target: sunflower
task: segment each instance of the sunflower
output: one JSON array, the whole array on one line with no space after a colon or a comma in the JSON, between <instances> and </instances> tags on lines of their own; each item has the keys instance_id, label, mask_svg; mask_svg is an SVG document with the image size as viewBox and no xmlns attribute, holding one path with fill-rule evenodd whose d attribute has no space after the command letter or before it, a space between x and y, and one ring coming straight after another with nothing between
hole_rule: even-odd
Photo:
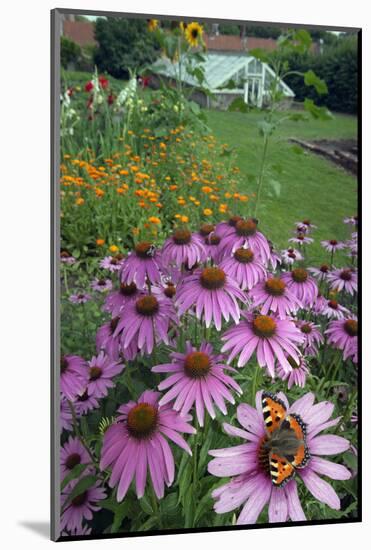
<instances>
[{"instance_id":1,"label":"sunflower","mask_svg":"<svg viewBox=\"0 0 371 550\"><path fill-rule=\"evenodd\" d=\"M203 31L203 27L196 22L193 22L188 25L187 26L185 32L186 39L188 42L190 46L197 47L199 42L200 39L201 41Z\"/></svg>"},{"instance_id":2,"label":"sunflower","mask_svg":"<svg viewBox=\"0 0 371 550\"><path fill-rule=\"evenodd\" d=\"M156 19L151 19L149 20L148 21L148 30L151 32L155 31L155 30L158 26L159 21Z\"/></svg>"}]
</instances>

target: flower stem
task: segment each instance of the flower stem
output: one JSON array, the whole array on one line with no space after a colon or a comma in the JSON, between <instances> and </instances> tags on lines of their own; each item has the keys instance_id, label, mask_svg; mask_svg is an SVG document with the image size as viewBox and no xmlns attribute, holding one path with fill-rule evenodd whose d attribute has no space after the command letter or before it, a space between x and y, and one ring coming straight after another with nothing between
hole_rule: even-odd
<instances>
[{"instance_id":1,"label":"flower stem","mask_svg":"<svg viewBox=\"0 0 371 550\"><path fill-rule=\"evenodd\" d=\"M90 458L97 469L99 470L99 465L84 438L80 432L79 428L75 409L73 404L72 401L68 400L68 404L71 411L73 423L74 431L81 444L82 444L88 453Z\"/></svg>"},{"instance_id":2,"label":"flower stem","mask_svg":"<svg viewBox=\"0 0 371 550\"><path fill-rule=\"evenodd\" d=\"M264 172L264 168L266 159L268 144L268 137L264 135L264 142L263 151L260 169L258 180L258 184L256 201L255 205L254 214L255 219L257 217L258 207L260 199Z\"/></svg>"},{"instance_id":3,"label":"flower stem","mask_svg":"<svg viewBox=\"0 0 371 550\"><path fill-rule=\"evenodd\" d=\"M252 386L251 403L254 407L255 402L255 398L258 384L258 380L260 379L260 373L261 367L257 364L256 363L254 374L252 380Z\"/></svg>"}]
</instances>

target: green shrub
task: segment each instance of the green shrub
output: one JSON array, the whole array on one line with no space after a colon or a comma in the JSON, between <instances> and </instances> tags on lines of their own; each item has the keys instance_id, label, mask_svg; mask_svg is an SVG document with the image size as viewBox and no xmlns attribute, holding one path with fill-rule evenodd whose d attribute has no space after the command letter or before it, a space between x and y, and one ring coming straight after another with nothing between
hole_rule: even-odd
<instances>
[{"instance_id":1,"label":"green shrub","mask_svg":"<svg viewBox=\"0 0 371 550\"><path fill-rule=\"evenodd\" d=\"M81 50L80 46L71 40L63 36L61 38L61 64L63 68L67 69L68 65L72 63L77 66L81 58Z\"/></svg>"},{"instance_id":2,"label":"green shrub","mask_svg":"<svg viewBox=\"0 0 371 550\"><path fill-rule=\"evenodd\" d=\"M110 18L104 19L100 18L96 21L95 34L96 39L99 44L95 54L95 62L100 72L106 72L117 78L128 78L130 70L139 68L153 62L157 58L158 47L153 33L150 33L147 28L147 22L143 20L132 19Z\"/></svg>"},{"instance_id":3,"label":"green shrub","mask_svg":"<svg viewBox=\"0 0 371 550\"><path fill-rule=\"evenodd\" d=\"M338 41L336 45L327 47L322 55L310 53L305 55L294 54L288 58L290 69L302 72L312 69L320 79L324 79L328 88L328 94L319 96L314 89L309 89L304 85L302 77L295 75L291 75L285 78L286 83L292 88L296 95L296 100L303 101L305 97L312 99L319 105L324 106L333 111L354 114L357 112L357 80L358 76L357 55L357 40L355 36L350 36Z\"/></svg>"}]
</instances>

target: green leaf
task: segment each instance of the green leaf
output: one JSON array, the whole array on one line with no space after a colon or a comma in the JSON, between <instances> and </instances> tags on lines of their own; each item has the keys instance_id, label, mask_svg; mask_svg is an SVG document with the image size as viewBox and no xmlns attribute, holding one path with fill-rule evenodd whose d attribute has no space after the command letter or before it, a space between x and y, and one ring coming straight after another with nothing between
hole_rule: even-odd
<instances>
[{"instance_id":1,"label":"green leaf","mask_svg":"<svg viewBox=\"0 0 371 550\"><path fill-rule=\"evenodd\" d=\"M270 136L273 132L275 128L275 125L265 120L262 120L257 123L258 128L261 135L265 137L266 137Z\"/></svg>"},{"instance_id":2,"label":"green leaf","mask_svg":"<svg viewBox=\"0 0 371 550\"><path fill-rule=\"evenodd\" d=\"M82 494L95 484L98 478L94 475L89 475L80 479L69 495L67 499L64 504L63 509L67 509L66 508L73 499Z\"/></svg>"},{"instance_id":3,"label":"green leaf","mask_svg":"<svg viewBox=\"0 0 371 550\"><path fill-rule=\"evenodd\" d=\"M249 54L262 62L268 63L270 59L268 54L264 49L260 48L255 48L251 50L249 50Z\"/></svg>"},{"instance_id":4,"label":"green leaf","mask_svg":"<svg viewBox=\"0 0 371 550\"><path fill-rule=\"evenodd\" d=\"M306 48L304 49L309 49L312 43L312 39L310 33L304 29L299 29L301 30L296 31L293 37L294 41L299 42L300 46L301 45Z\"/></svg>"},{"instance_id":5,"label":"green leaf","mask_svg":"<svg viewBox=\"0 0 371 550\"><path fill-rule=\"evenodd\" d=\"M356 472L357 472L358 468L358 459L356 455L354 453L350 452L346 452L345 454L344 452L343 459L344 461L350 469Z\"/></svg>"},{"instance_id":6,"label":"green leaf","mask_svg":"<svg viewBox=\"0 0 371 550\"><path fill-rule=\"evenodd\" d=\"M308 70L304 75L304 82L306 86L312 86L316 89L317 93L321 95L323 94L327 94L328 90L326 82L318 77L314 72L313 70Z\"/></svg>"},{"instance_id":7,"label":"green leaf","mask_svg":"<svg viewBox=\"0 0 371 550\"><path fill-rule=\"evenodd\" d=\"M148 515L152 515L154 512L149 500L147 496L145 494L143 497L139 499L139 503L141 508L142 508L143 512L147 514Z\"/></svg>"},{"instance_id":8,"label":"green leaf","mask_svg":"<svg viewBox=\"0 0 371 550\"><path fill-rule=\"evenodd\" d=\"M333 117L329 110L325 107L320 107L314 104L313 100L306 98L304 101L304 109L310 113L313 117L313 118L321 120L329 120L333 119Z\"/></svg>"},{"instance_id":9,"label":"green leaf","mask_svg":"<svg viewBox=\"0 0 371 550\"><path fill-rule=\"evenodd\" d=\"M77 464L69 473L64 479L61 483L61 491L66 487L69 482L79 477L83 472L89 464Z\"/></svg>"},{"instance_id":10,"label":"green leaf","mask_svg":"<svg viewBox=\"0 0 371 550\"><path fill-rule=\"evenodd\" d=\"M272 189L277 198L279 198L281 193L281 185L278 181L273 179L269 179L268 182L268 183Z\"/></svg>"}]
</instances>

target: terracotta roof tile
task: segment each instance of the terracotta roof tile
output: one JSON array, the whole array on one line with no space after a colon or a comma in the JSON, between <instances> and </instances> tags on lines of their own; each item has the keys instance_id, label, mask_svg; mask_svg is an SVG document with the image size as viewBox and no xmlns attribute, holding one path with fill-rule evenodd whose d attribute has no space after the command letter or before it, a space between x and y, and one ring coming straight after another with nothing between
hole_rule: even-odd
<instances>
[{"instance_id":1,"label":"terracotta roof tile","mask_svg":"<svg viewBox=\"0 0 371 550\"><path fill-rule=\"evenodd\" d=\"M94 27L90 22L70 21L63 21L63 32L64 36L68 38L83 47L87 45L96 44L96 41L94 37Z\"/></svg>"}]
</instances>

